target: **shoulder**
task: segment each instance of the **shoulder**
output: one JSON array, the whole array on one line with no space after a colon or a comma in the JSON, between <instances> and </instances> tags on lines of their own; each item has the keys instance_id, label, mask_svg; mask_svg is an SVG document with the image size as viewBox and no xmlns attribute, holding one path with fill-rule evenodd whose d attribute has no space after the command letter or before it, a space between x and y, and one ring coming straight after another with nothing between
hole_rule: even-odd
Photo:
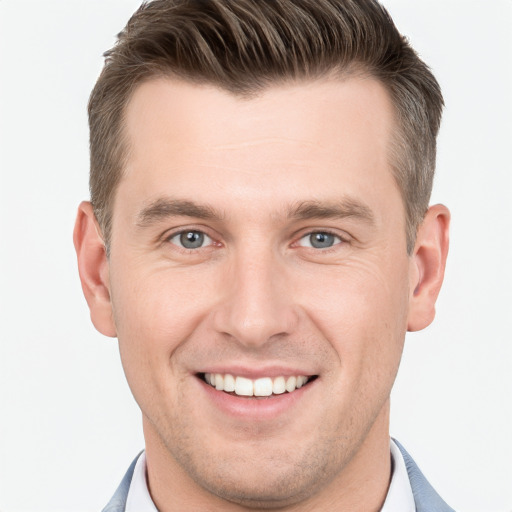
<instances>
[{"instance_id":1,"label":"shoulder","mask_svg":"<svg viewBox=\"0 0 512 512\"><path fill-rule=\"evenodd\" d=\"M142 452L140 452L131 464L118 487L113 496L102 512L124 512L125 510L128 493L136 464Z\"/></svg>"},{"instance_id":2,"label":"shoulder","mask_svg":"<svg viewBox=\"0 0 512 512\"><path fill-rule=\"evenodd\" d=\"M456 512L452 508L447 505L431 485L421 471L410 455L399 442L393 439L403 456L406 466L414 497L417 512Z\"/></svg>"}]
</instances>

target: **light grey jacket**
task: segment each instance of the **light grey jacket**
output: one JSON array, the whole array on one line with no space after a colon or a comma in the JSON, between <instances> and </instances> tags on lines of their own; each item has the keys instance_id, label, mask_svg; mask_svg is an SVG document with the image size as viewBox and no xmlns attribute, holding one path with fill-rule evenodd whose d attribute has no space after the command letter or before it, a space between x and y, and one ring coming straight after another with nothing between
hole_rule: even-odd
<instances>
[{"instance_id":1,"label":"light grey jacket","mask_svg":"<svg viewBox=\"0 0 512 512\"><path fill-rule=\"evenodd\" d=\"M411 457L401 444L394 440L402 453L404 458L414 497L417 512L454 512L454 510L446 504L429 483ZM138 456L137 456L130 466L114 495L102 512L125 512L127 497L134 470Z\"/></svg>"}]
</instances>

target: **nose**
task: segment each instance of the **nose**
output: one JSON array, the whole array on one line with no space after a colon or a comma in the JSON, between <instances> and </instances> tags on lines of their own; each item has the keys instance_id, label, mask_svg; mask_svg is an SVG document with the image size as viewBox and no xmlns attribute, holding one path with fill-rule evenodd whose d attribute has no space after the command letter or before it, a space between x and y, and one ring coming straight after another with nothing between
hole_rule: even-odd
<instances>
[{"instance_id":1,"label":"nose","mask_svg":"<svg viewBox=\"0 0 512 512\"><path fill-rule=\"evenodd\" d=\"M214 312L214 327L219 333L233 338L240 344L248 348L258 348L284 335L290 335L297 327L299 319L299 311L292 298L292 283L285 262L280 261L278 256L268 253L262 254L260 250L259 254L241 254L229 265L221 285L223 290L222 297Z\"/></svg>"}]
</instances>

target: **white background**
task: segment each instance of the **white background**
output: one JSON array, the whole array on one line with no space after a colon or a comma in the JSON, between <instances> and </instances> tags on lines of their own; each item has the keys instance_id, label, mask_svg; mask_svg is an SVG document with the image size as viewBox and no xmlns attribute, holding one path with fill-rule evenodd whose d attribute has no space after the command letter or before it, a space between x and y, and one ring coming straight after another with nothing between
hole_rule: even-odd
<instances>
[{"instance_id":1,"label":"white background","mask_svg":"<svg viewBox=\"0 0 512 512\"><path fill-rule=\"evenodd\" d=\"M65 512L100 510L106 504L133 457L143 446L140 416L123 377L115 340L104 338L93 330L79 285L71 234L78 201L88 197L88 134L85 103L102 66L102 56L139 2L132 0L0 0L0 509L4 512L36 511ZM392 0L385 1L398 26L433 69L442 86L447 106L439 142L438 174L433 200L447 204L453 213L451 254L435 323L424 332L408 336L402 366L393 395L391 433L405 445L442 496L459 511L512 512L512 217L511 208L512 184L510 157L512 142L512 0Z\"/></svg>"}]
</instances>

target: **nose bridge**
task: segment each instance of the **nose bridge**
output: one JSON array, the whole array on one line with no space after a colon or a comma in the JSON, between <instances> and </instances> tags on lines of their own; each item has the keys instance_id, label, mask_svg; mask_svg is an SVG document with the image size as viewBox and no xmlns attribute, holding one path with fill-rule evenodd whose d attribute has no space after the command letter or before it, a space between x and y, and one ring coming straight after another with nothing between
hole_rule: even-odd
<instances>
[{"instance_id":1,"label":"nose bridge","mask_svg":"<svg viewBox=\"0 0 512 512\"><path fill-rule=\"evenodd\" d=\"M230 267L227 273L223 298L216 311L216 329L235 338L241 345L257 347L264 344L275 336L291 333L297 321L297 317L287 280L283 263L278 254L267 247L256 249L248 247L236 255L230 263Z\"/></svg>"}]
</instances>

